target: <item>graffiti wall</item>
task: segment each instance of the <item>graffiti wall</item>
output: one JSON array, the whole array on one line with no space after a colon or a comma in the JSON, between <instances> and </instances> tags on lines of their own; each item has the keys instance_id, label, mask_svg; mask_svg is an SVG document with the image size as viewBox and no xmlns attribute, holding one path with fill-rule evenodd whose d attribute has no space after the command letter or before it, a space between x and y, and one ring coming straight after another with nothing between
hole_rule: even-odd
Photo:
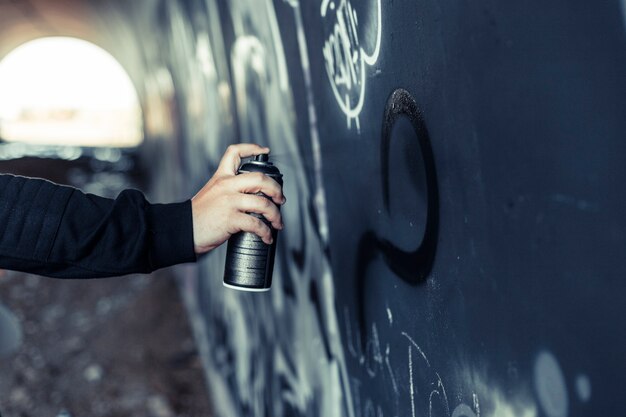
<instances>
[{"instance_id":1,"label":"graffiti wall","mask_svg":"<svg viewBox=\"0 0 626 417\"><path fill-rule=\"evenodd\" d=\"M343 416L554 417L621 414L626 374L623 280L626 273L626 201L623 184L626 180L626 35L622 2L538 1L515 3L447 1L337 0L193 0L156 2L136 8L145 32L153 28L154 38L146 47L145 109L151 144L148 149L161 198L191 196L213 171L227 145L246 140L271 146L273 162L284 172L286 204L271 292L260 294L241 293L222 287L225 249L215 250L196 266L180 268L182 291L188 305L218 416Z\"/></svg>"}]
</instances>

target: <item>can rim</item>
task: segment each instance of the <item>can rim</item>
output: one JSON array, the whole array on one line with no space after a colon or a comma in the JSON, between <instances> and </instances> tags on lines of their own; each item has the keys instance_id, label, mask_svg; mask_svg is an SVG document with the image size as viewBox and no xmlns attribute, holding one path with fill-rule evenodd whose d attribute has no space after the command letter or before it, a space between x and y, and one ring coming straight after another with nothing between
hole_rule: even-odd
<instances>
[{"instance_id":1,"label":"can rim","mask_svg":"<svg viewBox=\"0 0 626 417\"><path fill-rule=\"evenodd\" d=\"M236 286L223 282L223 286L229 288L240 291L253 292L266 292L270 290L270 288L260 288L248 287Z\"/></svg>"}]
</instances>

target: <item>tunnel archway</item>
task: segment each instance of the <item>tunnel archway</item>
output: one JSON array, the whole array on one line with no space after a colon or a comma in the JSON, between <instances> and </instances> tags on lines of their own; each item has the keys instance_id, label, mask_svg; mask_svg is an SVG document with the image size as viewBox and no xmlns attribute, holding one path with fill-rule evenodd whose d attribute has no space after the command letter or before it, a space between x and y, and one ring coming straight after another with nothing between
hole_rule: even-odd
<instances>
[{"instance_id":1,"label":"tunnel archway","mask_svg":"<svg viewBox=\"0 0 626 417\"><path fill-rule=\"evenodd\" d=\"M95 44L81 39L69 37L45 37L29 41L12 50L0 63L0 139L9 142L18 142L41 145L62 145L96 147L110 146L117 147L136 147L144 141L142 114L137 92L128 74L119 62L108 52Z\"/></svg>"}]
</instances>

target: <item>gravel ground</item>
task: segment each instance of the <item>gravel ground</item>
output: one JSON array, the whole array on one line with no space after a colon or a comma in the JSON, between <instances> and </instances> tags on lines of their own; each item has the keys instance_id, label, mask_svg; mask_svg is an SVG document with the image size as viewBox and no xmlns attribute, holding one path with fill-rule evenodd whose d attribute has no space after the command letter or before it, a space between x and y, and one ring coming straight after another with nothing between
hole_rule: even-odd
<instances>
[{"instance_id":1,"label":"gravel ground","mask_svg":"<svg viewBox=\"0 0 626 417\"><path fill-rule=\"evenodd\" d=\"M25 339L17 353L0 361L0 408L5 416L31 416L36 417L65 415L76 416L141 416L160 417L183 416L209 416L210 412L201 366L188 325L186 315L172 278L168 273L93 280L59 280L12 272L0 279L0 297L21 321Z\"/></svg>"},{"instance_id":2,"label":"gravel ground","mask_svg":"<svg viewBox=\"0 0 626 417\"><path fill-rule=\"evenodd\" d=\"M138 417L211 416L210 406L201 365L173 276L167 270L148 276L135 276L90 280L58 280L10 271L0 278L0 301L19 318L24 336L23 341L18 351L8 357L0 358L0 409L3 417ZM55 163L47 165L48 177L58 182L72 183L71 177L81 179L81 188L88 188L94 175L80 166ZM37 170L31 172L33 161L20 161L7 167L7 162L0 163L0 171L29 175L42 176ZM119 173L110 175L101 172L96 174L104 185L108 177L112 188L122 185ZM40 171L42 161L35 161Z\"/></svg>"}]
</instances>

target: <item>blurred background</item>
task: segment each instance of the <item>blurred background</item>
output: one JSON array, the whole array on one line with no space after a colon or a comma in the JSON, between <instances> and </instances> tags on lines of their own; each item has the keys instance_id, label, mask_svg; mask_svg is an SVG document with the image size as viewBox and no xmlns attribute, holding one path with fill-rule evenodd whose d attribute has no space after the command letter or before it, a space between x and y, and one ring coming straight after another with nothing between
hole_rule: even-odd
<instances>
[{"instance_id":1,"label":"blurred background","mask_svg":"<svg viewBox=\"0 0 626 417\"><path fill-rule=\"evenodd\" d=\"M136 276L86 281L57 280L3 270L0 279L0 411L4 416L212 416L201 363L184 307L172 272L165 271L149 276ZM137 44L128 38L130 21L123 17L116 17L115 6L59 1L1 1L0 6L0 172L44 178L103 196L114 197L125 188L137 188L149 194L149 162L141 158L147 123L136 85L145 85L135 66L134 81L126 68L131 60L142 61ZM171 131L171 123L165 115L158 115L153 129ZM113 47L117 57L104 48Z\"/></svg>"},{"instance_id":2,"label":"blurred background","mask_svg":"<svg viewBox=\"0 0 626 417\"><path fill-rule=\"evenodd\" d=\"M195 264L180 266L152 275L89 281L62 281L6 272L0 279L0 408L3 416L127 416L382 417L405 416L482 417L556 417L623 414L623 388L626 384L624 277L626 273L626 163L626 0L591 3L581 0L532 0L516 2L442 0L135 0L0 0L0 171L42 177L110 197L129 186L142 189L153 203L189 199L208 180L229 143L254 142L271 147L271 158L284 175L284 230L279 235L272 291L257 295L223 288L225 247L218 248Z\"/></svg>"}]
</instances>

